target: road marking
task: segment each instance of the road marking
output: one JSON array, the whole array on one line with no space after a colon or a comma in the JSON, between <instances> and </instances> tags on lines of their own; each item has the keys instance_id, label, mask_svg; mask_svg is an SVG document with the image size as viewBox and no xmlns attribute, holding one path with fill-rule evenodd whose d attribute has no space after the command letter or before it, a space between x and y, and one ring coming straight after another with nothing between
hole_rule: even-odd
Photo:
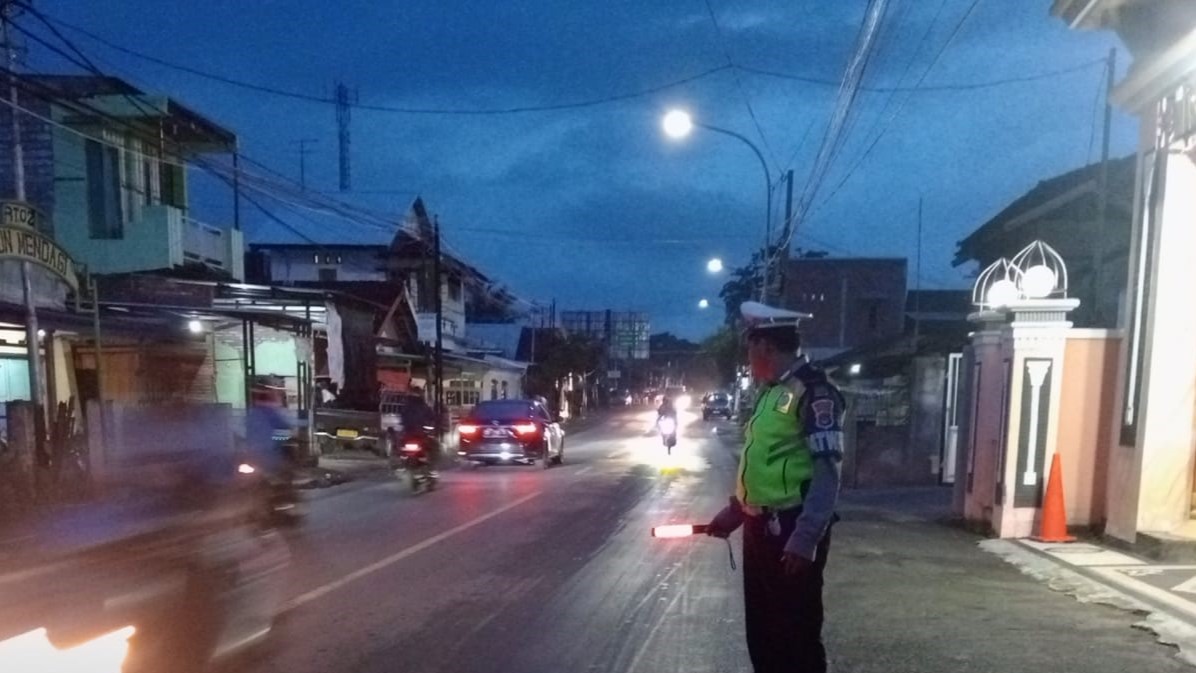
<instances>
[{"instance_id":1,"label":"road marking","mask_svg":"<svg viewBox=\"0 0 1196 673\"><path fill-rule=\"evenodd\" d=\"M1171 590L1175 592L1179 592L1192 594L1196 594L1196 576L1195 576L1185 581L1178 585L1174 586Z\"/></svg>"},{"instance_id":2,"label":"road marking","mask_svg":"<svg viewBox=\"0 0 1196 673\"><path fill-rule=\"evenodd\" d=\"M458 534L516 507L538 496L542 493L537 491L481 516L425 540L322 586L300 595L284 603L280 609L280 613L288 612L324 596L354 581L383 569L453 536Z\"/></svg>"},{"instance_id":3,"label":"road marking","mask_svg":"<svg viewBox=\"0 0 1196 673\"><path fill-rule=\"evenodd\" d=\"M688 592L689 584L688 580L682 585L657 618L656 622L646 635L644 640L626 670L626 673L634 673L638 668L642 660L647 653L650 646L659 631L666 622L666 618L675 606L680 598Z\"/></svg>"},{"instance_id":4,"label":"road marking","mask_svg":"<svg viewBox=\"0 0 1196 673\"><path fill-rule=\"evenodd\" d=\"M578 470L574 475L579 476L584 474L592 470L592 466L588 466Z\"/></svg>"}]
</instances>

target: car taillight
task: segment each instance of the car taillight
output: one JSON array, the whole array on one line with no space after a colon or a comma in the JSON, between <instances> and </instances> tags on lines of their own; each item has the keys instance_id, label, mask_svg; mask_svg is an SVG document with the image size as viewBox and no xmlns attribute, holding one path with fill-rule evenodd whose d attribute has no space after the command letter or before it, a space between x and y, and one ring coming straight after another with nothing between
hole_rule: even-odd
<instances>
[{"instance_id":1,"label":"car taillight","mask_svg":"<svg viewBox=\"0 0 1196 673\"><path fill-rule=\"evenodd\" d=\"M458 430L459 434L464 435L472 435L477 433L479 429L477 425L466 424L462 424L458 426Z\"/></svg>"},{"instance_id":2,"label":"car taillight","mask_svg":"<svg viewBox=\"0 0 1196 673\"><path fill-rule=\"evenodd\" d=\"M534 423L519 423L512 426L516 433L520 435L532 435L537 433L539 427Z\"/></svg>"}]
</instances>

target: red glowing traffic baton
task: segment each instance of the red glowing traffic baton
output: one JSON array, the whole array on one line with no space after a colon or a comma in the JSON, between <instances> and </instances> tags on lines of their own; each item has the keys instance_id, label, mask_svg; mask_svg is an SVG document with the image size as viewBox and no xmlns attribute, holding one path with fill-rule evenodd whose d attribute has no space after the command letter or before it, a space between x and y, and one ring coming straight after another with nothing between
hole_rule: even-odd
<instances>
[{"instance_id":1,"label":"red glowing traffic baton","mask_svg":"<svg viewBox=\"0 0 1196 673\"><path fill-rule=\"evenodd\" d=\"M709 526L706 524L675 524L652 527L651 531L652 537L659 538L675 538L686 537L694 535L703 535L707 533Z\"/></svg>"}]
</instances>

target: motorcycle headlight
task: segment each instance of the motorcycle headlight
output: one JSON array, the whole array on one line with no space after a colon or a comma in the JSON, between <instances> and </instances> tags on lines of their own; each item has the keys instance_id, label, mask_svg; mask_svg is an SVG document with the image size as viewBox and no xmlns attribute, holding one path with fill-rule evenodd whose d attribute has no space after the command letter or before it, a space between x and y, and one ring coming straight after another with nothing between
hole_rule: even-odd
<instances>
[{"instance_id":1,"label":"motorcycle headlight","mask_svg":"<svg viewBox=\"0 0 1196 673\"><path fill-rule=\"evenodd\" d=\"M54 671L58 673L121 673L128 651L128 641L135 631L134 627L128 626L68 648L58 649L48 639L46 629L40 628L4 641L0 643L0 661L13 666L13 671Z\"/></svg>"}]
</instances>

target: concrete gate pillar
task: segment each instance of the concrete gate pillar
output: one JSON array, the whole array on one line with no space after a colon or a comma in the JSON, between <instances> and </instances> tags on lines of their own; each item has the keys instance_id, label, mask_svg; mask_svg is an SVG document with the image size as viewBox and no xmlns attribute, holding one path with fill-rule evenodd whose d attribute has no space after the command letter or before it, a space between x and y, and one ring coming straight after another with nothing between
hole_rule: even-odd
<instances>
[{"instance_id":1,"label":"concrete gate pillar","mask_svg":"<svg viewBox=\"0 0 1196 673\"><path fill-rule=\"evenodd\" d=\"M1001 537L1025 537L1031 535L1037 519L1050 464L1056 449L1065 344L1071 325L1066 316L1080 305L1078 299L1066 298L1067 278L1065 265L1052 248L1041 242L1034 242L1012 260L1000 259L979 275L972 297L979 310L969 318L977 326L965 361L967 389L962 403L966 424L957 490L957 514Z\"/></svg>"}]
</instances>

